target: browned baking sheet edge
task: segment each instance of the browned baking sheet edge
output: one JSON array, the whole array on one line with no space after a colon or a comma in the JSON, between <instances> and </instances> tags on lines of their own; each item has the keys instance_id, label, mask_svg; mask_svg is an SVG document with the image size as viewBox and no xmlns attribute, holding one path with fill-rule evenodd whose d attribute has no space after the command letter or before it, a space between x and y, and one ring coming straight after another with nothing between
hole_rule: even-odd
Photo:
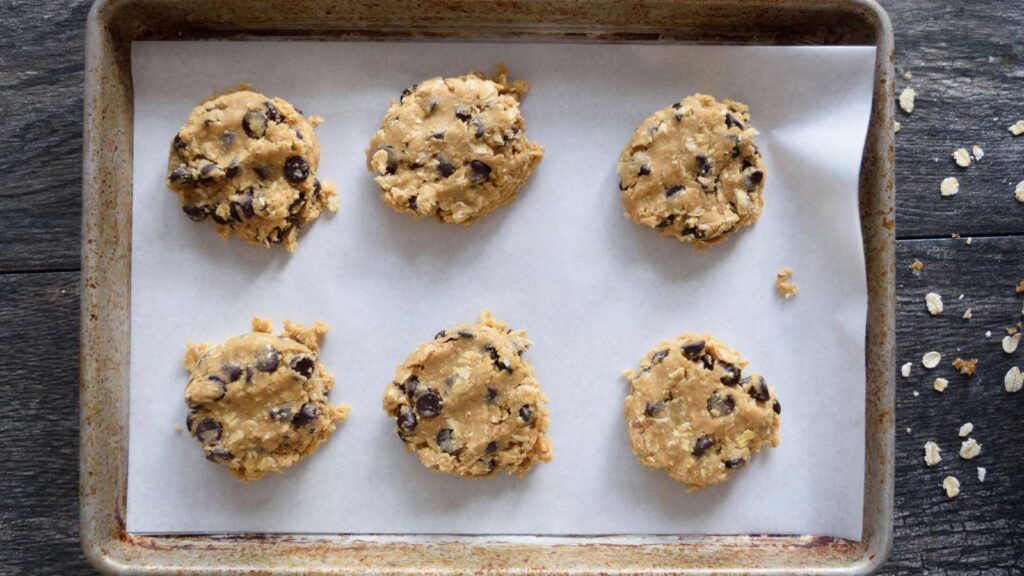
<instances>
[{"instance_id":1,"label":"browned baking sheet edge","mask_svg":"<svg viewBox=\"0 0 1024 576\"><path fill-rule=\"evenodd\" d=\"M90 12L87 35L83 193L80 500L82 549L97 568L111 574L248 574L252 573L355 574L501 572L530 573L747 573L859 574L875 570L888 555L892 538L894 390L894 246L893 37L888 17L873 0L509 0L329 1L221 0L99 0ZM866 444L864 522L862 542L815 536L549 537L526 538L478 537L414 537L258 535L204 536L137 536L125 532L126 499L131 209L132 92L130 68L130 42L141 39L292 38L330 39L486 39L575 42L680 42L695 43L876 45L875 95L860 178L860 208L868 281Z\"/></svg>"}]
</instances>

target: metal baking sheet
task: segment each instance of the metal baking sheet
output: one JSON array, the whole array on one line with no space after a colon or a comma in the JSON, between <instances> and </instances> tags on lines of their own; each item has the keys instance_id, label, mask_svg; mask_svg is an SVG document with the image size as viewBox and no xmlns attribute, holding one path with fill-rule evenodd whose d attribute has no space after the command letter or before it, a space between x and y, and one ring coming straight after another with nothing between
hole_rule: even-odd
<instances>
[{"instance_id":1,"label":"metal baking sheet","mask_svg":"<svg viewBox=\"0 0 1024 576\"><path fill-rule=\"evenodd\" d=\"M753 4L671 2L593 3L569 12L561 2L526 2L507 12L488 10L486 4L454 3L411 7L400 16L380 16L379 6L349 2L296 4L287 12L275 3L243 10L229 1L214 7L196 2L97 3L89 23L83 275L82 470L83 546L96 564L108 571L183 571L231 573L248 570L312 570L328 573L359 571L398 572L413 569L435 573L495 569L549 571L668 570L687 571L766 568L782 572L863 571L880 562L889 548L891 512L892 344L892 233L891 36L885 16L873 3L861 2ZM651 537L636 539L527 537L497 540L488 537L218 536L141 537L124 531L128 332L129 306L127 296L131 214L130 131L132 114L128 51L131 40L174 37L210 38L250 36L331 39L556 39L560 41L707 42L798 44L874 44L879 50L872 120L862 168L860 197L869 289L866 437L864 528L861 543L815 536Z\"/></svg>"}]
</instances>

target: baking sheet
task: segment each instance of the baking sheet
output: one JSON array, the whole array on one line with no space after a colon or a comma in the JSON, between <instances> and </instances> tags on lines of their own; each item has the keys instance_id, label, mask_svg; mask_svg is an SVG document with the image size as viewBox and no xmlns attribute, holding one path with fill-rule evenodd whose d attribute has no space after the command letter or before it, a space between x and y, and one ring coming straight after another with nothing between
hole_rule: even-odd
<instances>
[{"instance_id":1,"label":"baking sheet","mask_svg":"<svg viewBox=\"0 0 1024 576\"><path fill-rule=\"evenodd\" d=\"M139 42L133 44L134 117L130 415L127 529L134 533L247 532L406 534L662 534L805 533L860 539L863 502L866 286L857 205L858 172L872 97L874 47L765 47L435 43ZM555 458L525 476L470 481L431 472L404 450L379 402L397 364L420 342L453 323L472 321L483 307L528 332L536 344L527 355L549 397ZM490 70L499 61L532 85L522 107L529 136L547 147L544 160L517 200L467 229L396 214L379 201L362 153L393 96L423 77ZM197 101L244 81L327 119L317 132L322 152L319 176L339 183L341 210L304 230L295 254L218 240L210 225L190 222L163 183L168 144ZM254 312L281 321L322 319L332 324L321 357L339 380L331 399L353 405L353 413L317 455L284 473L245 486L205 459L182 426L187 411L182 398L187 376L181 364L186 339L214 342L245 331ZM628 386L619 375L658 342L685 330L711 332L738 350L776 388L783 407L780 447L762 452L728 483L696 493L638 464L631 453L620 407ZM749 103L767 168L766 207L759 223L704 253L631 223L622 213L613 164L636 125L651 112L697 90ZM773 291L774 274L782 265L794 267L801 294L785 302Z\"/></svg>"}]
</instances>

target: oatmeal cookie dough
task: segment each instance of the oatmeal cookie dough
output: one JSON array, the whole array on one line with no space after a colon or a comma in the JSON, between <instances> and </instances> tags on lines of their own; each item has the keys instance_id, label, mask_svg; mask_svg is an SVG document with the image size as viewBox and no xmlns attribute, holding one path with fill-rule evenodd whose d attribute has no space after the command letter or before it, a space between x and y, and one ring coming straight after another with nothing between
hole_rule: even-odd
<instances>
[{"instance_id":1,"label":"oatmeal cookie dough","mask_svg":"<svg viewBox=\"0 0 1024 576\"><path fill-rule=\"evenodd\" d=\"M270 322L256 316L252 323L252 332L238 337L230 338L215 346L188 344L183 365L191 373L184 398L190 410L186 424L191 435L198 440L208 460L227 466L233 475L244 482L256 480L269 472L280 472L312 454L330 437L337 424L345 419L350 409L347 405L329 405L327 395L334 383L334 378L319 361L319 341L328 330L328 326L319 321L309 328L286 321L284 333L273 336Z\"/></svg>"},{"instance_id":2,"label":"oatmeal cookie dough","mask_svg":"<svg viewBox=\"0 0 1024 576\"><path fill-rule=\"evenodd\" d=\"M429 215L443 222L467 225L512 200L541 160L544 148L526 138L518 104L528 88L525 81L510 82L501 67L492 81L474 74L453 78L432 77L406 89L397 101L393 100L380 128L373 137L366 152L368 169L375 174L375 181L380 187L382 200L394 209L417 217Z\"/></svg>"},{"instance_id":3,"label":"oatmeal cookie dough","mask_svg":"<svg viewBox=\"0 0 1024 576\"><path fill-rule=\"evenodd\" d=\"M409 450L416 453L423 464L434 470L472 478L490 476L502 471L522 476L536 463L551 461L551 441L545 436L548 426L547 399L533 375L533 367L521 357L531 344L524 330L512 330L484 310L475 324L464 324L439 332L432 340L420 345L397 369L394 381L386 387L383 402L384 411L396 420L396 431Z\"/></svg>"},{"instance_id":4,"label":"oatmeal cookie dough","mask_svg":"<svg viewBox=\"0 0 1024 576\"><path fill-rule=\"evenodd\" d=\"M749 108L744 104L727 99L720 103L708 95L696 94L654 113L638 126L617 163L622 201L627 216L637 223L656 229L661 233L692 244L701 250L725 240L733 231L752 224L759 218L764 202L762 192L765 179L765 166L753 139L757 132L750 124Z\"/></svg>"},{"instance_id":5,"label":"oatmeal cookie dough","mask_svg":"<svg viewBox=\"0 0 1024 576\"><path fill-rule=\"evenodd\" d=\"M634 453L642 464L651 468L666 470L673 479L687 484L692 491L725 481L731 472L743 466L764 446L778 446L781 407L773 390L759 374L743 372L747 363L734 351L711 336L684 333L672 341L663 342L645 355L638 370L625 372L631 388L624 405L625 418Z\"/></svg>"},{"instance_id":6,"label":"oatmeal cookie dough","mask_svg":"<svg viewBox=\"0 0 1024 576\"><path fill-rule=\"evenodd\" d=\"M173 140L169 156L167 186L180 197L184 213L195 222L210 220L221 237L227 239L233 232L246 242L266 246L282 243L289 252L295 249L298 232L302 227L318 218L323 210L337 211L336 189L332 183L318 180L319 148L313 129L322 119L315 116L306 118L288 102L279 98L269 98L242 85L238 89L205 101L195 108Z\"/></svg>"}]
</instances>

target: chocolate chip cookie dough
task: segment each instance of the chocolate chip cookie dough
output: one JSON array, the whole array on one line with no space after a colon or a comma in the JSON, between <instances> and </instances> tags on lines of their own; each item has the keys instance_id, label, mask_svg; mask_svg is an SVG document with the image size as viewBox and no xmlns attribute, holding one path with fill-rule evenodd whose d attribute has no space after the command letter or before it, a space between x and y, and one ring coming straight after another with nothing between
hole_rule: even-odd
<instances>
[{"instance_id":1,"label":"chocolate chip cookie dough","mask_svg":"<svg viewBox=\"0 0 1024 576\"><path fill-rule=\"evenodd\" d=\"M551 461L551 441L545 436L548 426L547 400L533 374L533 367L521 357L531 344L524 330L512 330L484 310L475 324L464 324L437 333L432 340L420 345L397 369L394 381L386 387L383 403L384 410L396 420L396 431L409 450L416 453L424 465L435 470L470 478L490 476L502 471L522 476L536 463Z\"/></svg>"},{"instance_id":2,"label":"chocolate chip cookie dough","mask_svg":"<svg viewBox=\"0 0 1024 576\"><path fill-rule=\"evenodd\" d=\"M656 229L661 233L692 244L701 250L724 240L735 230L752 224L759 218L764 202L762 192L765 179L764 163L753 139L757 132L750 124L748 106L728 99L720 103L708 95L696 94L654 113L640 124L622 153L616 167L620 177L620 189L625 212L634 222Z\"/></svg>"},{"instance_id":3,"label":"chocolate chip cookie dough","mask_svg":"<svg viewBox=\"0 0 1024 576\"><path fill-rule=\"evenodd\" d=\"M199 442L208 460L227 466L233 475L244 482L257 480L268 472L280 472L312 454L330 437L338 423L344 420L350 409L347 405L330 406L327 396L335 379L319 361L319 341L328 330L328 326L320 321L308 328L286 321L284 333L273 336L270 322L257 317L253 319L251 333L228 339L219 345L189 344L183 362L190 375L185 397L190 412L187 418L187 429Z\"/></svg>"},{"instance_id":4,"label":"chocolate chip cookie dough","mask_svg":"<svg viewBox=\"0 0 1024 576\"><path fill-rule=\"evenodd\" d=\"M625 372L631 388L625 401L624 414L634 453L642 464L651 468L666 470L673 479L686 483L691 491L725 481L731 472L743 466L764 446L778 446L781 407L774 392L759 373L743 373L747 363L733 350L710 336L685 333L670 342L663 342L644 357L638 370Z\"/></svg>"},{"instance_id":5,"label":"chocolate chip cookie dough","mask_svg":"<svg viewBox=\"0 0 1024 576\"><path fill-rule=\"evenodd\" d=\"M393 100L380 128L370 141L366 154L368 167L380 188L382 200L394 209L417 217L429 215L443 222L467 225L513 199L541 160L544 148L526 138L519 108L520 100L527 90L526 81L509 82L501 67L492 81L474 74L453 78L434 77L407 88L397 101Z\"/></svg>"},{"instance_id":6,"label":"chocolate chip cookie dough","mask_svg":"<svg viewBox=\"0 0 1024 576\"><path fill-rule=\"evenodd\" d=\"M168 164L167 186L180 197L184 213L194 221L212 220L220 237L227 239L233 232L246 242L266 246L282 243L289 252L295 249L298 232L302 227L318 218L323 210L337 211L336 190L332 183L318 180L319 147L312 128L322 120L315 116L306 118L289 103L279 98L269 98L242 85L238 89L205 101L195 108L172 142Z\"/></svg>"}]
</instances>

